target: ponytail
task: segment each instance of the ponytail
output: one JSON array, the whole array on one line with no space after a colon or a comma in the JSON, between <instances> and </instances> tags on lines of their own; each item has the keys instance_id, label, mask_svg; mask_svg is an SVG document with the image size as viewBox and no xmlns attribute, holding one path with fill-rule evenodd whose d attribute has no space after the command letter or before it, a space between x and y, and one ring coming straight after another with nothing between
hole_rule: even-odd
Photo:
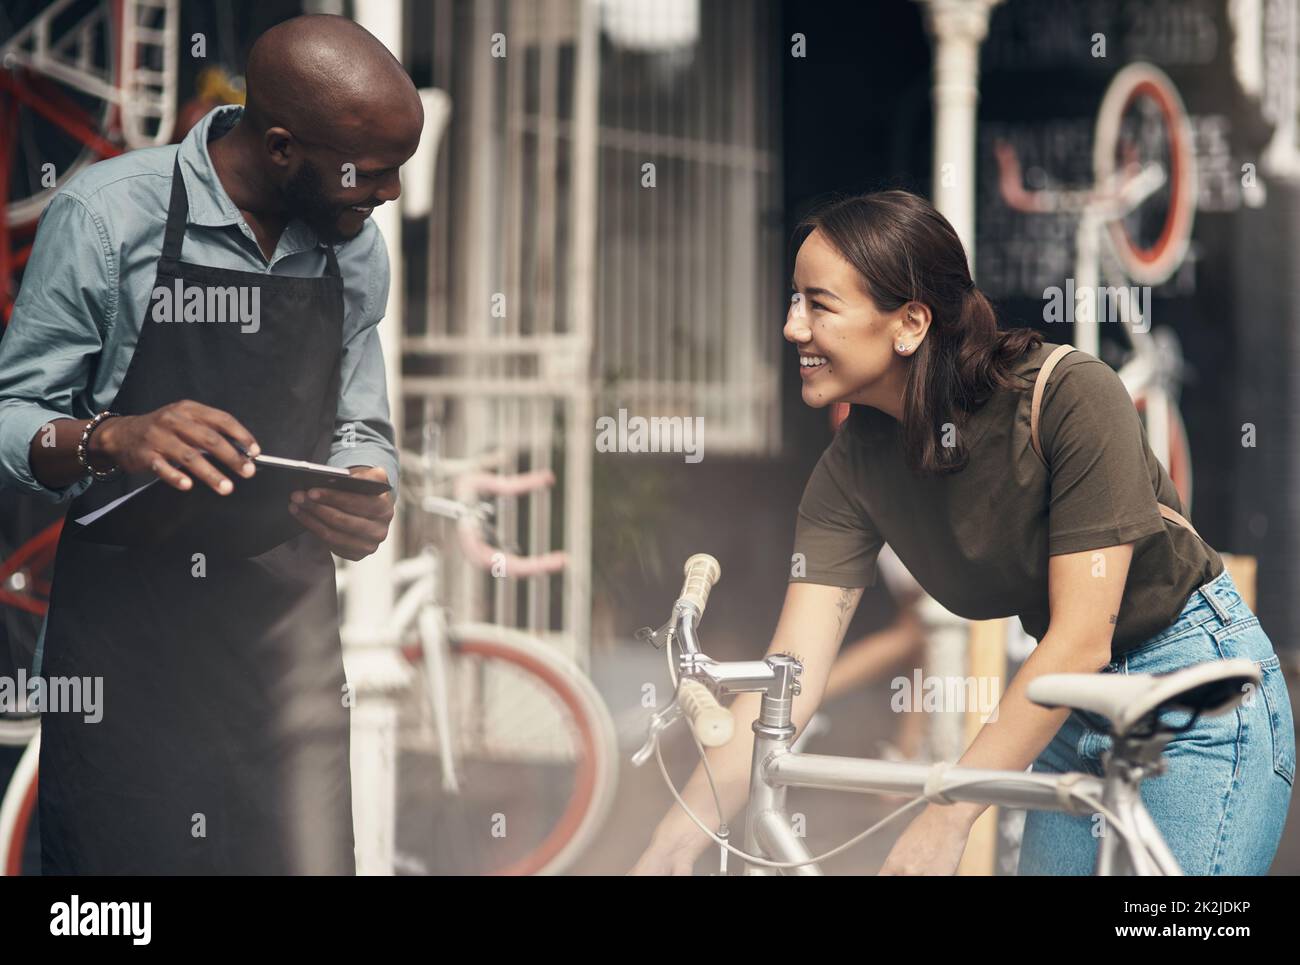
<instances>
[{"instance_id":1,"label":"ponytail","mask_svg":"<svg viewBox=\"0 0 1300 965\"><path fill-rule=\"evenodd\" d=\"M802 221L798 230L804 235L818 229L860 274L875 304L888 313L911 301L923 302L931 311L931 326L910 360L904 392L902 419L906 459L914 472L924 475L952 473L964 468L970 458L960 434L950 430L987 401L995 389L1010 386L1012 365L1044 340L1042 335L1030 328L999 330L993 305L972 282L964 248L950 224L927 200L905 191L886 191L833 202Z\"/></svg>"}]
</instances>

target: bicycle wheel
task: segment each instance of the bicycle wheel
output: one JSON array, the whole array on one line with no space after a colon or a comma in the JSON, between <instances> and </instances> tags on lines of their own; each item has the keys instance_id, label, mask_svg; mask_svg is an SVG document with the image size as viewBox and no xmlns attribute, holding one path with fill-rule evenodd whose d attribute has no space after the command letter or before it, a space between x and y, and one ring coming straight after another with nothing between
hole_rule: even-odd
<instances>
[{"instance_id":1,"label":"bicycle wheel","mask_svg":"<svg viewBox=\"0 0 1300 965\"><path fill-rule=\"evenodd\" d=\"M1197 173L1190 125L1184 104L1168 75L1149 63L1135 63L1120 70L1106 91L1098 115L1094 138L1094 169L1097 186L1112 184L1119 166L1159 164L1165 171L1165 185L1122 219L1112 220L1108 226L1112 246L1127 275L1139 284L1156 285L1166 281L1183 261L1191 236L1197 196Z\"/></svg>"},{"instance_id":2,"label":"bicycle wheel","mask_svg":"<svg viewBox=\"0 0 1300 965\"><path fill-rule=\"evenodd\" d=\"M1169 433L1169 464L1165 467L1178 494L1185 514L1190 515L1192 506L1193 482L1190 448L1185 425L1177 405L1172 399L1167 399L1167 406ZM1139 393L1134 400L1135 406L1145 420L1148 400L1145 394Z\"/></svg>"},{"instance_id":3,"label":"bicycle wheel","mask_svg":"<svg viewBox=\"0 0 1300 965\"><path fill-rule=\"evenodd\" d=\"M555 874L565 870L592 840L608 813L617 779L617 743L613 722L593 684L574 665L540 640L494 625L468 624L451 628L448 679L449 712L459 789L452 792L442 786L442 766L422 673L403 704L399 726L397 871L444 874Z\"/></svg>"},{"instance_id":4,"label":"bicycle wheel","mask_svg":"<svg viewBox=\"0 0 1300 965\"><path fill-rule=\"evenodd\" d=\"M0 785L0 875L17 876L22 874L25 856L30 848L35 847L32 840L32 819L36 810L38 781L39 731L34 726L35 736L29 735L29 740L7 785Z\"/></svg>"},{"instance_id":5,"label":"bicycle wheel","mask_svg":"<svg viewBox=\"0 0 1300 965\"><path fill-rule=\"evenodd\" d=\"M0 82L0 105L12 97L13 133L4 162L8 167L7 197L3 199L9 225L16 228L34 223L54 193L76 172L119 149L110 140L118 112L112 101L30 70L4 71L9 83ZM39 17L48 18L43 27L55 43L79 42L76 72L114 83L120 38L119 13L111 0L73 0L50 18L49 4L38 0L15 0L6 3L0 21L6 37L12 37ZM42 166L53 163L58 183L46 185ZM72 70L65 62L66 50L59 64L64 70Z\"/></svg>"}]
</instances>

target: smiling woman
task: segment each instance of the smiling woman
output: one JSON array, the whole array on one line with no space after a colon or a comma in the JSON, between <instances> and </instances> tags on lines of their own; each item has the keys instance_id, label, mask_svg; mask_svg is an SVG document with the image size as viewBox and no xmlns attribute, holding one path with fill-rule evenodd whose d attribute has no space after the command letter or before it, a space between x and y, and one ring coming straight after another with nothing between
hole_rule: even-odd
<instances>
[{"instance_id":1,"label":"smiling woman","mask_svg":"<svg viewBox=\"0 0 1300 965\"><path fill-rule=\"evenodd\" d=\"M797 227L798 252L786 338L798 345L805 403L819 408L838 400L881 408L903 422L910 467L924 473L957 471L969 458L960 433L944 432L944 426L957 427L987 400L995 388L1009 386L1011 365L1043 339L1031 329L999 331L992 307L972 281L964 251L950 224L926 200L904 191L887 191L833 202L809 216Z\"/></svg>"},{"instance_id":2,"label":"smiling woman","mask_svg":"<svg viewBox=\"0 0 1300 965\"><path fill-rule=\"evenodd\" d=\"M1203 874L1263 874L1277 849L1294 781L1295 741L1278 656L1214 550L1183 520L1177 491L1147 443L1140 418L1118 374L1087 353L1047 344L1031 329L999 331L991 305L972 283L965 251L949 223L924 199L897 190L834 202L802 223L785 337L798 348L803 400L814 408L849 402L852 411L814 467L795 514L793 568L769 656L797 646L802 659L801 695L790 720L802 729L822 698L843 633L864 588L876 582L878 553L887 542L927 594L964 619L1017 617L1039 644L1001 691L997 706L957 764L992 770L1100 773L1106 733L1091 715L1038 705L1026 695L1031 682L1045 674L1163 672L1235 656L1253 659L1275 700L1240 705L1233 715L1189 722L1167 749L1168 773L1143 799L1184 872ZM881 871L887 874L951 874L983 804L929 805L898 838ZM1095 826L1088 816L1035 811L1027 820L1021 851L1022 873L1088 874L1096 852ZM706 810L716 785L724 820L743 804L753 742L742 738L711 756L711 779L697 772L682 797L693 810ZM706 842L694 827L671 815L662 821L637 870L686 870ZM759 708L738 698L732 709L742 736Z\"/></svg>"}]
</instances>

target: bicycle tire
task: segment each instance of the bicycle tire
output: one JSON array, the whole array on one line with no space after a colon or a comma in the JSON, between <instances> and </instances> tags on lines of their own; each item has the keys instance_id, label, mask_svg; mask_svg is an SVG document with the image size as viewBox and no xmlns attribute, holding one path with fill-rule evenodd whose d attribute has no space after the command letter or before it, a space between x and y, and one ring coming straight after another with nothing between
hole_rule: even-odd
<instances>
[{"instance_id":1,"label":"bicycle tire","mask_svg":"<svg viewBox=\"0 0 1300 965\"><path fill-rule=\"evenodd\" d=\"M38 785L38 769L40 736L38 731L30 741L0 798L0 876L21 876L25 846L31 827L31 820L36 808Z\"/></svg>"},{"instance_id":2,"label":"bicycle tire","mask_svg":"<svg viewBox=\"0 0 1300 965\"><path fill-rule=\"evenodd\" d=\"M93 147L83 146L57 174L57 184L16 200L5 199L7 218L11 230L34 225L50 200L75 175L103 158ZM109 0L99 4L106 8L104 48L105 68L110 77L118 78L120 26L117 20L117 7ZM118 124L119 109L113 102L104 100L93 111L87 110L106 137L110 137ZM16 138L2 163L13 164L12 154L19 150ZM25 25L26 20L15 24L20 27Z\"/></svg>"},{"instance_id":3,"label":"bicycle tire","mask_svg":"<svg viewBox=\"0 0 1300 965\"><path fill-rule=\"evenodd\" d=\"M1094 172L1097 185L1108 184L1115 173L1115 151L1119 144L1122 120L1129 107L1142 97L1150 98L1156 105L1163 120L1171 160L1168 212L1155 243L1145 248L1132 237L1122 219L1109 221L1108 228L1113 248L1127 275L1139 284L1156 285L1165 282L1184 260L1190 241L1196 207L1197 175L1190 124L1185 106L1173 83L1163 71L1149 63L1135 63L1122 68L1112 80L1103 97L1094 132Z\"/></svg>"},{"instance_id":4,"label":"bicycle tire","mask_svg":"<svg viewBox=\"0 0 1300 965\"><path fill-rule=\"evenodd\" d=\"M1168 398L1168 412L1170 449L1169 456L1169 464L1166 469L1181 501L1184 514L1190 516L1192 510L1193 478L1190 446L1185 425L1178 407L1172 398ZM1145 394L1139 393L1133 403L1145 421L1147 400Z\"/></svg>"},{"instance_id":5,"label":"bicycle tire","mask_svg":"<svg viewBox=\"0 0 1300 965\"><path fill-rule=\"evenodd\" d=\"M39 731L40 718L38 714L18 714L0 713L0 746L25 746Z\"/></svg>"},{"instance_id":6,"label":"bicycle tire","mask_svg":"<svg viewBox=\"0 0 1300 965\"><path fill-rule=\"evenodd\" d=\"M617 784L618 764L617 736L611 716L591 681L570 661L546 643L524 633L495 625L466 623L448 628L448 645L454 656L467 657L526 676L530 683L553 696L567 710L577 742L578 757L572 787L558 817L535 845L503 864L476 872L495 875L552 875L564 872L592 841L608 817Z\"/></svg>"}]
</instances>

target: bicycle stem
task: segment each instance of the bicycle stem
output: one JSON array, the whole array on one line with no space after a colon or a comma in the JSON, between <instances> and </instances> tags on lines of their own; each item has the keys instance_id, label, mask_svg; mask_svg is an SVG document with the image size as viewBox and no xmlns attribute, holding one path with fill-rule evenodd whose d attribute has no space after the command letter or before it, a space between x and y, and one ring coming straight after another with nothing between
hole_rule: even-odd
<instances>
[{"instance_id":1,"label":"bicycle stem","mask_svg":"<svg viewBox=\"0 0 1300 965\"><path fill-rule=\"evenodd\" d=\"M801 691L798 678L803 668L797 659L787 653L772 654L760 660L719 662L700 651L695 633L699 612L690 601L679 600L674 609L673 635L682 642L683 652L679 656L679 671L682 676L698 680L719 696L757 691L763 695L762 708L758 720L769 726L780 727L789 726L792 701Z\"/></svg>"}]
</instances>

